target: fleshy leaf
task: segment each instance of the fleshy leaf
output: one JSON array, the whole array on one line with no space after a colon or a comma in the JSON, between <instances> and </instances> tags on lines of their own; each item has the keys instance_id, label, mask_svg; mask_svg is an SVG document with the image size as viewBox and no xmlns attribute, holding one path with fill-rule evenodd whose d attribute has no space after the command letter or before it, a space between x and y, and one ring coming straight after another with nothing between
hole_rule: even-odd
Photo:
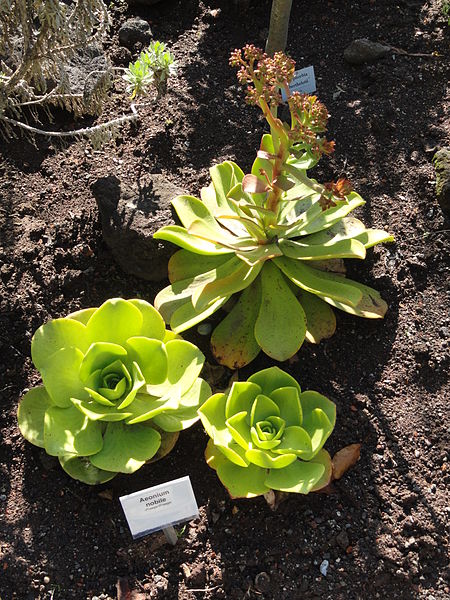
<instances>
[{"instance_id":1,"label":"fleshy leaf","mask_svg":"<svg viewBox=\"0 0 450 600\"><path fill-rule=\"evenodd\" d=\"M243 411L233 415L227 419L226 423L229 430L235 442L239 444L244 450L248 449L251 444L251 439L250 430L249 426L247 422L247 412Z\"/></svg>"},{"instance_id":2,"label":"fleshy leaf","mask_svg":"<svg viewBox=\"0 0 450 600\"><path fill-rule=\"evenodd\" d=\"M248 423L250 426L250 415L252 406L256 398L261 392L260 386L255 383L234 381L227 397L225 411L225 416L227 419L238 413L245 411L248 415L249 418Z\"/></svg>"},{"instance_id":3,"label":"fleshy leaf","mask_svg":"<svg viewBox=\"0 0 450 600\"><path fill-rule=\"evenodd\" d=\"M288 387L281 387L271 392L270 397L277 405L279 408L280 417L285 421L287 427L292 426L300 426L302 423L302 411L299 396L298 388L290 386Z\"/></svg>"},{"instance_id":4,"label":"fleshy leaf","mask_svg":"<svg viewBox=\"0 0 450 600\"><path fill-rule=\"evenodd\" d=\"M168 359L168 371L166 380L162 383L158 385L147 385L147 392L156 396L162 396L171 392L172 386L177 386L181 395L185 394L189 390L196 380L202 370L205 358L198 348L193 344L184 340L171 340L165 345Z\"/></svg>"},{"instance_id":5,"label":"fleshy leaf","mask_svg":"<svg viewBox=\"0 0 450 600\"><path fill-rule=\"evenodd\" d=\"M116 298L105 301L90 318L86 327L89 339L93 342L101 341L123 345L128 338L140 335L143 325L144 319L139 309L131 303L121 298Z\"/></svg>"},{"instance_id":6,"label":"fleshy leaf","mask_svg":"<svg viewBox=\"0 0 450 600\"><path fill-rule=\"evenodd\" d=\"M213 216L207 206L200 199L187 195L181 195L172 200L172 204L176 211L179 218L186 229L188 230L191 224L195 221L199 219L207 223L212 227L219 228Z\"/></svg>"},{"instance_id":7,"label":"fleshy leaf","mask_svg":"<svg viewBox=\"0 0 450 600\"><path fill-rule=\"evenodd\" d=\"M74 479L90 485L95 485L105 483L114 478L117 474L117 472L106 471L99 469L93 465L88 457L80 457L69 454L58 457L61 466L68 475Z\"/></svg>"},{"instance_id":8,"label":"fleshy leaf","mask_svg":"<svg viewBox=\"0 0 450 600\"><path fill-rule=\"evenodd\" d=\"M382 298L378 291L353 280L347 280L357 289L361 292L362 296L357 304L351 306L345 302L340 302L328 297L322 297L325 301L336 308L353 315L366 318L383 318L388 308L386 303Z\"/></svg>"},{"instance_id":9,"label":"fleshy leaf","mask_svg":"<svg viewBox=\"0 0 450 600\"><path fill-rule=\"evenodd\" d=\"M86 382L91 374L96 371L104 368L116 360L125 358L128 355L126 349L122 346L114 343L104 342L94 342L89 348L82 360L79 370L79 376L82 381Z\"/></svg>"},{"instance_id":10,"label":"fleshy leaf","mask_svg":"<svg viewBox=\"0 0 450 600\"><path fill-rule=\"evenodd\" d=\"M163 340L165 333L165 327L163 318L153 306L147 302L141 299L132 299L127 301L137 308L138 308L143 318L143 324L139 335L145 337L159 340Z\"/></svg>"},{"instance_id":11,"label":"fleshy leaf","mask_svg":"<svg viewBox=\"0 0 450 600\"><path fill-rule=\"evenodd\" d=\"M226 394L215 394L208 399L198 411L200 418L205 429L210 437L228 459L241 466L245 466L249 463L245 458L243 450L234 440L227 426L225 418L225 412Z\"/></svg>"},{"instance_id":12,"label":"fleshy leaf","mask_svg":"<svg viewBox=\"0 0 450 600\"><path fill-rule=\"evenodd\" d=\"M160 434L154 429L145 425L138 424L131 427L120 422L115 423L109 422L103 440L103 447L100 452L91 457L91 463L95 466L103 470L125 473L133 473L156 454L160 446L161 440Z\"/></svg>"},{"instance_id":13,"label":"fleshy leaf","mask_svg":"<svg viewBox=\"0 0 450 600\"><path fill-rule=\"evenodd\" d=\"M269 487L275 490L305 494L309 493L320 480L324 473L325 469L324 464L313 462L307 462L297 459L285 468L281 469L271 469L265 480L265 484Z\"/></svg>"},{"instance_id":14,"label":"fleshy leaf","mask_svg":"<svg viewBox=\"0 0 450 600\"><path fill-rule=\"evenodd\" d=\"M186 250L182 249L174 253L169 260L168 267L169 282L173 283L177 281L194 277L217 267L226 262L229 258L225 255L204 255L194 254Z\"/></svg>"},{"instance_id":15,"label":"fleshy leaf","mask_svg":"<svg viewBox=\"0 0 450 600\"><path fill-rule=\"evenodd\" d=\"M266 262L261 273L261 282L262 288L260 309L255 325L255 339L266 354L275 359L281 361L287 360L297 352L303 343L306 332L306 319L303 309L295 296L290 289L280 271L270 262Z\"/></svg>"},{"instance_id":16,"label":"fleshy leaf","mask_svg":"<svg viewBox=\"0 0 450 600\"><path fill-rule=\"evenodd\" d=\"M272 416L280 416L280 410L277 404L267 396L259 394L256 398L252 406L250 417L250 424L254 427L259 421L263 421Z\"/></svg>"},{"instance_id":17,"label":"fleshy leaf","mask_svg":"<svg viewBox=\"0 0 450 600\"><path fill-rule=\"evenodd\" d=\"M76 397L85 398L87 395L84 389L84 385L79 376L79 372L83 357L83 353L77 348L72 346L61 349L47 358L44 364L41 368L41 373L44 385L48 393L56 405L62 408L66 408L71 406L70 397Z\"/></svg>"},{"instance_id":18,"label":"fleshy leaf","mask_svg":"<svg viewBox=\"0 0 450 600\"><path fill-rule=\"evenodd\" d=\"M39 327L32 338L31 349L31 354L33 362L37 369L41 370L50 356L61 349L69 347L77 347L81 352L85 353L89 345L87 337L86 327L81 323L73 319L61 318L50 321Z\"/></svg>"},{"instance_id":19,"label":"fleshy leaf","mask_svg":"<svg viewBox=\"0 0 450 600\"><path fill-rule=\"evenodd\" d=\"M19 405L17 415L19 428L23 437L31 443L42 448L44 447L44 418L46 410L54 404L43 386L30 389L22 398Z\"/></svg>"},{"instance_id":20,"label":"fleshy leaf","mask_svg":"<svg viewBox=\"0 0 450 600\"><path fill-rule=\"evenodd\" d=\"M211 389L207 382L199 377L189 391L180 398L179 405L177 409L162 412L152 420L162 429L168 432L185 430L199 420L198 408L211 396Z\"/></svg>"},{"instance_id":21,"label":"fleshy leaf","mask_svg":"<svg viewBox=\"0 0 450 600\"><path fill-rule=\"evenodd\" d=\"M98 452L103 447L101 424L90 420L83 414L73 406L69 408L61 408L56 406L52 406L47 409L44 419L44 446L47 453L53 456L58 456L66 454L75 454L81 456L89 456Z\"/></svg>"},{"instance_id":22,"label":"fleshy leaf","mask_svg":"<svg viewBox=\"0 0 450 600\"><path fill-rule=\"evenodd\" d=\"M77 409L92 421L120 421L132 416L131 412L122 410L118 410L116 406L108 406L92 400L80 400L75 398L71 398L71 401Z\"/></svg>"},{"instance_id":23,"label":"fleshy leaf","mask_svg":"<svg viewBox=\"0 0 450 600\"><path fill-rule=\"evenodd\" d=\"M175 244L182 248L199 255L212 255L231 254L231 250L213 242L201 239L192 235L183 227L175 225L173 226L166 226L157 231L153 237L156 239L166 240Z\"/></svg>"},{"instance_id":24,"label":"fleshy leaf","mask_svg":"<svg viewBox=\"0 0 450 600\"><path fill-rule=\"evenodd\" d=\"M338 240L334 243L330 243L319 245L315 245L306 243L302 243L290 240L280 240L279 246L285 256L297 260L312 260L338 258L353 258L364 259L366 255L366 250L364 244L355 239Z\"/></svg>"},{"instance_id":25,"label":"fleshy leaf","mask_svg":"<svg viewBox=\"0 0 450 600\"><path fill-rule=\"evenodd\" d=\"M352 282L334 274L321 271L310 267L304 264L300 261L296 261L285 257L274 258L275 263L281 270L293 283L311 293L316 294L322 297L329 297L341 302L347 303L355 307L360 301L362 297L362 293L357 286L352 285Z\"/></svg>"},{"instance_id":26,"label":"fleshy leaf","mask_svg":"<svg viewBox=\"0 0 450 600\"><path fill-rule=\"evenodd\" d=\"M259 344L255 341L254 328L259 311L261 287L259 279L256 279L251 285L242 292L238 301L229 313L214 330L211 337L211 347L217 362L232 369L237 369L251 362L260 352Z\"/></svg>"},{"instance_id":27,"label":"fleshy leaf","mask_svg":"<svg viewBox=\"0 0 450 600\"><path fill-rule=\"evenodd\" d=\"M313 486L310 491L313 492L318 491L323 488L327 486L330 482L332 478L333 474L333 467L331 458L329 454L326 450L322 449L314 458L312 462L322 464L324 467L324 472L319 480Z\"/></svg>"},{"instance_id":28,"label":"fleshy leaf","mask_svg":"<svg viewBox=\"0 0 450 600\"><path fill-rule=\"evenodd\" d=\"M327 339L334 334L336 327L336 318L334 312L326 302L321 298L305 291L301 289L299 297L300 302L305 312L307 325L306 338L309 342L318 344L323 339Z\"/></svg>"},{"instance_id":29,"label":"fleshy leaf","mask_svg":"<svg viewBox=\"0 0 450 600\"><path fill-rule=\"evenodd\" d=\"M129 409L132 413L131 417L127 422L128 425L132 425L146 421L154 418L165 411L169 411L177 409L179 405L180 396L176 387L170 394L161 398L148 395L149 394L139 394L131 405L129 405Z\"/></svg>"},{"instance_id":30,"label":"fleshy leaf","mask_svg":"<svg viewBox=\"0 0 450 600\"><path fill-rule=\"evenodd\" d=\"M210 439L205 452L206 463L215 470L220 480L227 489L232 498L250 498L264 494L271 489L264 484L266 476L266 470L250 464L248 467L241 467L229 461L214 444Z\"/></svg>"},{"instance_id":31,"label":"fleshy leaf","mask_svg":"<svg viewBox=\"0 0 450 600\"><path fill-rule=\"evenodd\" d=\"M265 469L276 469L274 470L284 469L297 459L296 455L291 453L277 455L273 454L269 451L262 450L254 448L246 451L245 456L249 462Z\"/></svg>"},{"instance_id":32,"label":"fleshy leaf","mask_svg":"<svg viewBox=\"0 0 450 600\"><path fill-rule=\"evenodd\" d=\"M301 390L297 381L290 375L276 366L273 366L255 373L248 378L248 381L255 383L261 388L263 394L267 396L271 396L272 392L277 389L283 387L295 387L300 394Z\"/></svg>"},{"instance_id":33,"label":"fleshy leaf","mask_svg":"<svg viewBox=\"0 0 450 600\"><path fill-rule=\"evenodd\" d=\"M132 373L132 387L128 394L120 404L117 408L120 410L127 407L132 403L135 398L137 393L144 385L146 383L142 373L139 366L136 362L133 362L131 369Z\"/></svg>"},{"instance_id":34,"label":"fleshy leaf","mask_svg":"<svg viewBox=\"0 0 450 600\"><path fill-rule=\"evenodd\" d=\"M135 337L127 339L126 345L132 350L132 357L140 367L143 376L147 384L160 384L166 380L168 369L168 361L167 352L164 344L158 339L151 339L147 337Z\"/></svg>"},{"instance_id":35,"label":"fleshy leaf","mask_svg":"<svg viewBox=\"0 0 450 600\"><path fill-rule=\"evenodd\" d=\"M81 309L81 310L74 312L69 314L66 318L71 319L78 321L84 325L86 325L89 319L96 310L95 306L94 308Z\"/></svg>"},{"instance_id":36,"label":"fleshy leaf","mask_svg":"<svg viewBox=\"0 0 450 600\"><path fill-rule=\"evenodd\" d=\"M174 332L180 333L190 328L209 317L222 307L228 300L230 296L224 296L226 297L219 298L202 310L195 309L190 298L174 311L170 319L170 326Z\"/></svg>"},{"instance_id":37,"label":"fleshy leaf","mask_svg":"<svg viewBox=\"0 0 450 600\"><path fill-rule=\"evenodd\" d=\"M297 426L291 426L285 428L280 444L272 451L279 454L292 453L301 457L304 455L309 456L312 449L311 439L308 433L304 428Z\"/></svg>"}]
</instances>

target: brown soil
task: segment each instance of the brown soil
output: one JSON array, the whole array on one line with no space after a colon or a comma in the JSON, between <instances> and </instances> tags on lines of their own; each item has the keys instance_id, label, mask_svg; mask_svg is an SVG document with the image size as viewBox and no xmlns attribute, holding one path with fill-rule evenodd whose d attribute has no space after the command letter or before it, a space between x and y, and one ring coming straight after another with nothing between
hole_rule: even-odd
<instances>
[{"instance_id":1,"label":"brown soil","mask_svg":"<svg viewBox=\"0 0 450 600\"><path fill-rule=\"evenodd\" d=\"M318 346L304 345L295 359L281 366L300 379L303 389L313 388L335 400L338 408L337 426L327 446L331 452L353 442L362 442L361 461L336 484L333 495L290 496L274 514L262 499L232 502L202 457L207 438L199 425L182 434L171 456L130 476L120 476L99 489L74 482L41 451L22 440L15 417L19 397L39 380L30 360L30 336L41 323L83 307L96 306L110 296L150 298L162 287L127 276L117 267L103 241L90 185L100 176L115 174L127 183L144 185L148 173L159 173L194 194L208 181L208 166L230 157L249 170L264 127L257 110L246 106L227 58L231 50L249 42L264 45L270 2L253 0L241 13L229 2L204 3L186 0L132 11L150 20L155 38L167 42L178 60L179 74L160 105L143 109L140 126L126 127L118 141L94 153L79 141L62 150L40 140L37 149L21 140L1 145L0 168L0 350L1 438L0 461L0 595L2 600L119 598L294 599L450 598L447 540L448 503L449 299L448 223L444 218L434 196L433 150L448 143L444 96L448 78L445 36L448 32L439 0L293 2L288 49L299 67L315 65L319 96L331 113L329 132L338 147L332 159L324 159L315 176L324 182L341 174L348 176L368 203L357 214L369 226L381 227L396 235L396 244L375 248L365 262L350 265L350 275L379 289L391 307L384 321L371 322L339 313L336 336ZM167 545L157 533L133 543L117 497L189 474L200 507L200 519L186 525L175 548ZM390 55L370 65L351 67L343 61L343 50L353 39L365 37L390 44L411 53ZM127 110L121 87L112 94L106 115ZM241 372L241 378L272 363L263 357ZM207 352L207 340L194 333L188 336ZM116 36L110 43L111 54L120 60ZM326 578L318 569L323 560L330 561ZM71 127L68 115L59 117L60 126ZM115 12L116 27L126 16Z\"/></svg>"}]
</instances>

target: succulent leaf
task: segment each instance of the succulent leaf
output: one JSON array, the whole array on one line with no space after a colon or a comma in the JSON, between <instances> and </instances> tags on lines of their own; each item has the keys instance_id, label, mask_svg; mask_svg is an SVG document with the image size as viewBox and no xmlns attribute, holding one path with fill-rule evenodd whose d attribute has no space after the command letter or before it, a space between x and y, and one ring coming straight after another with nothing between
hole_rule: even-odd
<instances>
[{"instance_id":1,"label":"succulent leaf","mask_svg":"<svg viewBox=\"0 0 450 600\"><path fill-rule=\"evenodd\" d=\"M254 336L254 329L260 306L261 284L258 278L252 284L243 291L238 301L227 316L220 322L214 330L211 337L211 345L214 355L219 363L233 369L239 368L251 362L260 352L260 347Z\"/></svg>"},{"instance_id":2,"label":"succulent leaf","mask_svg":"<svg viewBox=\"0 0 450 600\"><path fill-rule=\"evenodd\" d=\"M245 467L238 466L227 459L223 454L210 439L205 452L205 457L208 465L216 470L219 478L222 483L227 489L232 498L251 498L268 492L270 488L264 483L266 476L266 471L254 465L250 464Z\"/></svg>"},{"instance_id":3,"label":"succulent leaf","mask_svg":"<svg viewBox=\"0 0 450 600\"><path fill-rule=\"evenodd\" d=\"M169 260L168 271L169 280L172 284L178 281L195 277L203 273L216 268L225 263L230 258L226 255L194 255L186 250L182 249L173 254Z\"/></svg>"},{"instance_id":4,"label":"succulent leaf","mask_svg":"<svg viewBox=\"0 0 450 600\"><path fill-rule=\"evenodd\" d=\"M277 360L282 361L286 360L298 351L304 340L306 332L306 318L303 309L295 296L290 289L281 273L272 262L265 262L261 276L262 293L260 309L255 324L255 339L266 354Z\"/></svg>"},{"instance_id":5,"label":"succulent leaf","mask_svg":"<svg viewBox=\"0 0 450 600\"><path fill-rule=\"evenodd\" d=\"M22 399L18 409L18 422L20 431L24 438L33 444L39 447L44 447L44 418L47 410L53 403L44 386L39 386L28 391Z\"/></svg>"},{"instance_id":6,"label":"succulent leaf","mask_svg":"<svg viewBox=\"0 0 450 600\"><path fill-rule=\"evenodd\" d=\"M92 464L96 467L105 471L111 471L125 473L133 473L155 455L160 446L161 436L156 430L143 424L139 424L132 426L127 425L122 422L109 422L104 435L102 449L90 458Z\"/></svg>"},{"instance_id":7,"label":"succulent leaf","mask_svg":"<svg viewBox=\"0 0 450 600\"><path fill-rule=\"evenodd\" d=\"M165 226L159 230L154 234L154 238L171 242L195 254L204 255L216 255L229 254L232 249L227 248L213 242L193 236L192 234L188 233L186 229L175 224L174 226Z\"/></svg>"},{"instance_id":8,"label":"succulent leaf","mask_svg":"<svg viewBox=\"0 0 450 600\"><path fill-rule=\"evenodd\" d=\"M94 466L87 458L69 454L58 457L61 466L68 475L73 478L89 485L96 485L108 482L116 476L118 472L105 471Z\"/></svg>"},{"instance_id":9,"label":"succulent leaf","mask_svg":"<svg viewBox=\"0 0 450 600\"><path fill-rule=\"evenodd\" d=\"M334 313L327 302L315 295L302 290L299 296L300 302L305 312L307 324L306 338L309 342L318 344L323 339L327 339L334 334L336 327L336 318Z\"/></svg>"}]
</instances>

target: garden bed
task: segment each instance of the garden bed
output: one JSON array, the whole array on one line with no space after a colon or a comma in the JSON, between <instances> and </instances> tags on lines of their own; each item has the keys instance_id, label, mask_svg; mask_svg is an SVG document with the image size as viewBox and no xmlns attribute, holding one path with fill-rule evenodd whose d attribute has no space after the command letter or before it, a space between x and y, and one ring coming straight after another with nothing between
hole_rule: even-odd
<instances>
[{"instance_id":1,"label":"garden bed","mask_svg":"<svg viewBox=\"0 0 450 600\"><path fill-rule=\"evenodd\" d=\"M335 336L317 346L304 344L296 356L280 366L299 379L303 389L316 389L337 404L337 426L327 445L331 452L351 443L362 443L361 460L326 494L292 495L273 513L262 499L232 501L202 456L207 440L200 423L182 434L173 452L164 460L96 488L71 480L43 451L25 442L17 429L16 410L21 395L40 381L30 359L30 339L36 328L46 320L120 296L152 299L165 283L153 284L127 275L118 267L103 240L96 205L90 186L100 177L115 175L125 184L147 185L151 173L162 173L169 181L195 195L209 182L208 167L229 158L249 171L265 125L256 108L246 106L234 70L227 65L230 51L247 43L264 46L271 3L251 1L249 7L238 9L230 2L163 2L150 8L116 10L107 50L118 65L124 55L118 44L117 31L126 16L138 14L149 21L155 38L167 43L178 63L178 74L159 105L143 108L139 125L126 126L116 141L95 152L80 141L61 149L39 139L36 148L21 139L0 145L0 388L1 431L0 466L0 594L1 600L123 598L287 599L449 598L447 541L449 468L448 462L449 422L448 418L450 346L448 223L435 200L432 155L449 141L446 40L448 29L440 1L293 3L288 48L299 68L314 64L319 95L331 114L328 137L337 141L335 154L323 159L312 175L325 182L340 175L348 177L367 203L355 212L367 225L394 233L397 243L375 247L364 262L347 261L350 275L380 291L390 307L384 320L368 321L339 312ZM133 542L118 500L119 496L189 474L200 509L200 518L180 529L179 542L171 548L158 533ZM343 60L344 49L357 38L367 38L399 48L373 63L352 67ZM109 99L104 116L127 111L127 100L120 85ZM193 329L184 336L199 346L213 365L207 339ZM263 355L240 372L241 379L273 363ZM71 116L58 114L56 126L72 128ZM224 382L233 374L226 369L218 374ZM328 560L326 577L318 568Z\"/></svg>"}]
</instances>

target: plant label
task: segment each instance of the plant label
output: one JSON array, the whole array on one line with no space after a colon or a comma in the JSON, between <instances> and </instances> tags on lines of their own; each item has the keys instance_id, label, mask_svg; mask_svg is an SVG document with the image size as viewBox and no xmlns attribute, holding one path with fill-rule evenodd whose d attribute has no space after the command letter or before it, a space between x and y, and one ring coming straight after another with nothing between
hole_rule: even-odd
<instances>
[{"instance_id":1,"label":"plant label","mask_svg":"<svg viewBox=\"0 0 450 600\"><path fill-rule=\"evenodd\" d=\"M133 539L136 539L159 530L169 529L176 524L194 519L198 516L198 508L189 476L187 476L145 489L119 498L127 520Z\"/></svg>"},{"instance_id":2,"label":"plant label","mask_svg":"<svg viewBox=\"0 0 450 600\"><path fill-rule=\"evenodd\" d=\"M289 87L291 93L294 92L306 93L309 94L315 92L317 88L316 87L315 75L313 66L308 66L308 67L295 71L293 79ZM282 91L282 98L284 102L288 99L283 89Z\"/></svg>"}]
</instances>

